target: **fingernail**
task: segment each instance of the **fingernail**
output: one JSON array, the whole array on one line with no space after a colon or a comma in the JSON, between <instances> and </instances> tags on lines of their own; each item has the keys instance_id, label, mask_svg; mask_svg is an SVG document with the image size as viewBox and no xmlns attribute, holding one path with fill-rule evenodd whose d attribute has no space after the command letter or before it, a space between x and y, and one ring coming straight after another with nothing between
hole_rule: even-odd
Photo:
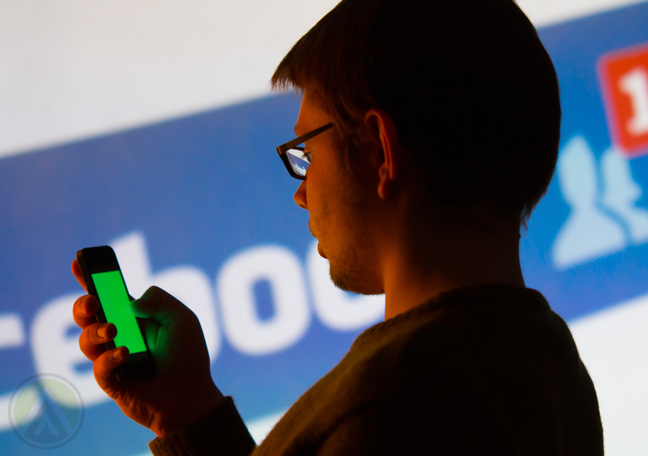
<instances>
[{"instance_id":1,"label":"fingernail","mask_svg":"<svg viewBox=\"0 0 648 456\"><path fill-rule=\"evenodd\" d=\"M119 348L113 351L113 358L116 360L120 360L124 357L123 356L121 352L122 352Z\"/></svg>"},{"instance_id":2,"label":"fingernail","mask_svg":"<svg viewBox=\"0 0 648 456\"><path fill-rule=\"evenodd\" d=\"M107 330L107 328L106 326L102 326L97 329L97 333L98 337L103 338L105 338Z\"/></svg>"}]
</instances>

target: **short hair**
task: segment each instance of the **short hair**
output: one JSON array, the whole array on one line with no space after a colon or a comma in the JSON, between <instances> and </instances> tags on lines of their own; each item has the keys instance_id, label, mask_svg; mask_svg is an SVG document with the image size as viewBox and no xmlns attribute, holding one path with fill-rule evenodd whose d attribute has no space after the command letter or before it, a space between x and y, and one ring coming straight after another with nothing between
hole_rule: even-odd
<instances>
[{"instance_id":1,"label":"short hair","mask_svg":"<svg viewBox=\"0 0 648 456\"><path fill-rule=\"evenodd\" d=\"M554 67L532 24L513 0L343 0L294 45L278 66L271 80L274 89L308 89L316 92L324 110L332 116L342 137L355 144L363 144L364 114L371 108L382 108L394 119L400 143L409 149L427 174L424 184L435 203L471 207L485 206L517 218L524 224L550 184L558 154L561 113L558 81Z\"/></svg>"}]
</instances>

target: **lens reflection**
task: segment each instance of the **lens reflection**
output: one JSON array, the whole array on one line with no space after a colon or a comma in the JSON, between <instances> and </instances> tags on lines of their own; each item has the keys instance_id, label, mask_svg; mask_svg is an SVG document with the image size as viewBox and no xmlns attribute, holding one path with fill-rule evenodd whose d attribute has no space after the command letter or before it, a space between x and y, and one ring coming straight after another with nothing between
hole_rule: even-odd
<instances>
[{"instance_id":1,"label":"lens reflection","mask_svg":"<svg viewBox=\"0 0 648 456\"><path fill-rule=\"evenodd\" d=\"M297 149L289 149L287 152L287 156L289 161L292 168L297 174L301 176L305 176L308 167L310 163L309 156L302 151Z\"/></svg>"}]
</instances>

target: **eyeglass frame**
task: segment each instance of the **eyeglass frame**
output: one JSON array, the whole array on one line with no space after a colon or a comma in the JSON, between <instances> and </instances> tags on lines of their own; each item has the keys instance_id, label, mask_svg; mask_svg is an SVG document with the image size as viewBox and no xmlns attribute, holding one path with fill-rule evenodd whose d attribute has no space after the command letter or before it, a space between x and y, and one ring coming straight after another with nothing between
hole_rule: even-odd
<instances>
[{"instance_id":1,"label":"eyeglass frame","mask_svg":"<svg viewBox=\"0 0 648 456\"><path fill-rule=\"evenodd\" d=\"M287 151L291 149L297 149L295 150L305 151L305 147L299 147L297 146L333 127L335 123L330 123L311 131L288 142L277 147L276 149L287 170L292 177L299 180L306 180L306 175L303 176L296 173L293 168L287 155ZM309 155L309 160L310 158L310 152Z\"/></svg>"}]
</instances>

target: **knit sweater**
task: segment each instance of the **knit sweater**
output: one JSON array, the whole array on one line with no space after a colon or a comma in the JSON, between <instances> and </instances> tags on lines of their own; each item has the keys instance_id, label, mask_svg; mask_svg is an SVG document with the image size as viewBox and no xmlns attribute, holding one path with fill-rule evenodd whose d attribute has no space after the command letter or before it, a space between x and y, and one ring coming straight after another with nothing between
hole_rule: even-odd
<instances>
[{"instance_id":1,"label":"knit sweater","mask_svg":"<svg viewBox=\"0 0 648 456\"><path fill-rule=\"evenodd\" d=\"M446 455L603 455L603 433L595 390L565 322L551 310L543 296L535 290L499 285L487 285L460 289L442 294L411 310L370 328L358 337L342 361L303 395L288 411L259 447L255 445L230 399L193 425L151 442L150 447L155 455L255 455L396 455L423 454Z\"/></svg>"}]
</instances>

